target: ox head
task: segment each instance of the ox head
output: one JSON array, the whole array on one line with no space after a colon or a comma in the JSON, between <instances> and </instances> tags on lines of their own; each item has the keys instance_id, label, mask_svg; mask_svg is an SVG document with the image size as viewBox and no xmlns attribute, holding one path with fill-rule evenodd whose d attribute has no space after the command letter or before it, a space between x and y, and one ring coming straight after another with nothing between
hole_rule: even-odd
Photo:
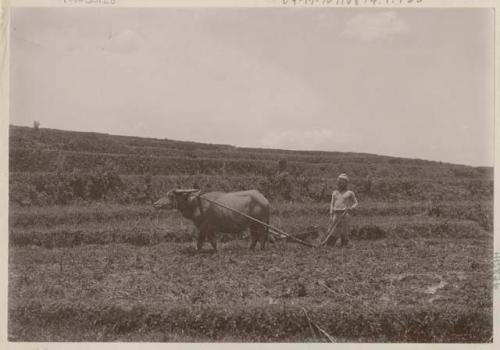
<instances>
[{"instance_id":1,"label":"ox head","mask_svg":"<svg viewBox=\"0 0 500 350\"><path fill-rule=\"evenodd\" d=\"M184 204L188 201L189 197L194 193L200 192L200 190L194 189L175 189L177 190L172 190L167 193L167 195L161 198L152 205L156 209L164 209L168 210L173 209L182 208Z\"/></svg>"}]
</instances>

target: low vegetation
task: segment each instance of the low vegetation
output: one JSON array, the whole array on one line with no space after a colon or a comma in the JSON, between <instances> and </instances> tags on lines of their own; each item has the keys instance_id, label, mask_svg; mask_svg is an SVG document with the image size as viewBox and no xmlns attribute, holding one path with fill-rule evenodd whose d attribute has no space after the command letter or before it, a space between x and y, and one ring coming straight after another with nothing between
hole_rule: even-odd
<instances>
[{"instance_id":1,"label":"low vegetation","mask_svg":"<svg viewBox=\"0 0 500 350\"><path fill-rule=\"evenodd\" d=\"M242 242L226 242L218 254L197 254L191 244L168 242L146 247L123 244L90 245L49 249L31 246L12 248L10 260L10 306L11 333L15 339L34 340L113 340L134 337L144 340L154 340L154 334L160 332L165 340L174 335L224 340L226 336L263 341L298 339L323 340L320 334L310 330L304 309L313 321L332 336L342 341L485 342L491 338L492 297L490 285L491 245L487 241L433 239L359 241L355 250L326 249L313 250L288 243L277 243L267 251L248 252Z\"/></svg>"},{"instance_id":2,"label":"low vegetation","mask_svg":"<svg viewBox=\"0 0 500 350\"><path fill-rule=\"evenodd\" d=\"M11 127L10 141L9 280L9 339L13 341L228 341L446 342L492 342L493 177L491 169L364 154L267 150L90 133ZM227 191L257 188L272 201L271 224L313 243L324 233L328 223L328 202L337 172L348 172L361 205L354 215L351 233L355 247L349 250L338 247L312 249L280 238L264 251L248 251L247 232L239 235L219 235L219 251L213 254L207 245L201 254L194 251L194 227L175 212L155 212L149 204L172 188L187 187ZM275 176L279 160L286 160L288 177L279 178Z\"/></svg>"}]
</instances>

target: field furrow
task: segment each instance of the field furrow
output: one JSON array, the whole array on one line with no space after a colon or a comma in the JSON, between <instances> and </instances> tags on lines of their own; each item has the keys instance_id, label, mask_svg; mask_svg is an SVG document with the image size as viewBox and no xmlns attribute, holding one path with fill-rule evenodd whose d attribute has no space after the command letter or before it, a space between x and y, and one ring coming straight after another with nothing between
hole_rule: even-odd
<instances>
[{"instance_id":1,"label":"field furrow","mask_svg":"<svg viewBox=\"0 0 500 350\"><path fill-rule=\"evenodd\" d=\"M354 249L326 248L314 251L293 244L279 243L264 251L248 251L241 242L227 243L215 255L209 251L197 255L191 245L171 242L140 248L127 244L92 245L69 248L14 247L10 255L10 309L11 335L22 329L24 339L41 340L57 340L59 335L47 333L40 339L35 322L48 330L68 327L76 332L66 340L84 340L86 331L102 332L97 340L122 339L140 334L147 336L159 331L169 334L180 333L222 339L227 334L242 338L258 334L260 339L285 341L294 335L308 336L307 320L303 316L303 308L333 336L343 339L359 339L413 341L450 341L458 331L461 341L487 341L490 335L491 281L491 245L486 241L427 239L415 241L397 239L372 242L357 242ZM423 321L417 332L413 327ZM439 323L440 333L435 332Z\"/></svg>"}]
</instances>

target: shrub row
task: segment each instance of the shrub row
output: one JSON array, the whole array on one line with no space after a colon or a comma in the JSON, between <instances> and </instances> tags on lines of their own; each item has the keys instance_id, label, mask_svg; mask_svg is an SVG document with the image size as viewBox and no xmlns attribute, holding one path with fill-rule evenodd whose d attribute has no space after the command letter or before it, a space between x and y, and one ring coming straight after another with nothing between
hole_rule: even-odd
<instances>
[{"instance_id":1,"label":"shrub row","mask_svg":"<svg viewBox=\"0 0 500 350\"><path fill-rule=\"evenodd\" d=\"M153 308L137 302L127 306L118 304L89 306L84 304L74 304L54 303L48 305L34 301L9 310L9 334L15 334L21 327L26 335L31 328L36 335L39 328L46 330L64 324L67 331L69 326L75 331L58 335L57 340L74 341L81 341L84 334L93 333L98 341L134 334L145 336L151 332L161 332L167 334L195 335L217 341L226 337L250 339L260 342L269 342L286 341L290 339L314 339L324 342L324 338L318 330L312 330L304 311L300 306L291 306L278 305L244 307L231 305L231 307L199 306L165 306ZM308 313L309 318L332 336L339 339L349 339L352 343L364 340L379 342L447 342L451 343L490 342L492 335L492 322L491 309L464 308L451 306L439 307L431 306L417 310L400 308L386 309L365 308L361 305L334 305L311 308ZM57 339L31 337L23 337L23 341L53 341Z\"/></svg>"},{"instance_id":2,"label":"shrub row","mask_svg":"<svg viewBox=\"0 0 500 350\"><path fill-rule=\"evenodd\" d=\"M68 204L80 199L97 200L102 200L108 197L116 198L120 198L124 186L122 181L115 171L102 168L96 171L86 172L74 172L67 174L58 173L46 175L31 176L28 181L23 182L11 175L9 182L9 193L10 201L23 206L40 205Z\"/></svg>"},{"instance_id":3,"label":"shrub row","mask_svg":"<svg viewBox=\"0 0 500 350\"><path fill-rule=\"evenodd\" d=\"M267 174L273 171L273 164L263 161L232 159L225 160L210 158L200 158L196 159L181 157L160 157L136 155L72 152L64 152L51 150L11 148L10 153L10 172L52 172L56 171L67 172L85 169L97 169L107 164L113 164L114 169L121 174L143 174L147 173L156 174L229 174L233 175L252 174ZM305 165L298 165L299 168Z\"/></svg>"},{"instance_id":4,"label":"shrub row","mask_svg":"<svg viewBox=\"0 0 500 350\"><path fill-rule=\"evenodd\" d=\"M174 188L188 188L197 187L205 191L233 191L251 189L258 189L272 201L283 200L308 203L314 201L328 204L334 185L334 179L327 179L320 177L292 176L282 179L272 176L250 176L208 175L204 174L167 176L161 175L118 175L112 166L104 166L95 171L88 172L76 171L69 173L11 173L9 180L9 188L10 202L25 206L37 205L38 206L73 203L79 200L105 200L116 203L150 203ZM369 179L353 177L351 186L361 202L370 199L380 201L424 200L443 201L466 201L492 199L493 183L488 181L464 179L445 182L438 182L426 180L397 178L391 179L383 179L379 178Z\"/></svg>"},{"instance_id":5,"label":"shrub row","mask_svg":"<svg viewBox=\"0 0 500 350\"><path fill-rule=\"evenodd\" d=\"M409 159L388 157L365 154L342 153L336 152L304 154L298 151L290 152L272 152L272 150L265 150L233 148L228 150L213 150L202 148L190 151L184 151L180 149L159 147L144 147L134 146L129 153L136 153L144 155L151 155L161 157L205 158L259 160L277 162L283 159L291 163L304 163L312 165L316 164L321 165L335 164L340 168L348 167L344 172L355 171L361 176L365 176L370 173L386 175L392 173L415 174L419 176L432 177L446 176L469 177L469 178L486 176L491 179L492 175L485 169L462 166L458 166L429 161L423 161L416 159Z\"/></svg>"},{"instance_id":6,"label":"shrub row","mask_svg":"<svg viewBox=\"0 0 500 350\"><path fill-rule=\"evenodd\" d=\"M121 174L197 174L246 175L268 175L275 172L278 160L285 158L288 162L289 172L295 176L322 176L333 177L342 171L362 178L376 177L391 178L403 177L437 179L441 178L464 179L476 179L480 181L493 181L492 176L479 169L461 166L431 165L420 166L413 164L387 162L369 158L365 159L356 157L337 161L314 162L293 157L269 159L265 157L257 156L250 158L241 155L237 152L218 152L197 154L193 153L183 154L175 150L171 152L166 150L159 154L152 152L143 152L143 154L128 154L112 153L112 150L98 153L80 151L66 151L36 148L24 148L10 147L10 172L52 172L56 171L65 172L81 169L92 170L109 163L113 165L116 171Z\"/></svg>"}]
</instances>

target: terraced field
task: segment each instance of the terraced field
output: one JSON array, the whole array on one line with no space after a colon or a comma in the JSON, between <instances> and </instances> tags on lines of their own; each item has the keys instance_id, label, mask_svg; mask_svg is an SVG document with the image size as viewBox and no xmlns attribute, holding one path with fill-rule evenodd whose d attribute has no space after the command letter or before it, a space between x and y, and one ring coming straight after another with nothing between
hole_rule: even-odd
<instances>
[{"instance_id":1,"label":"terraced field","mask_svg":"<svg viewBox=\"0 0 500 350\"><path fill-rule=\"evenodd\" d=\"M492 338L492 287L493 221L491 169L355 154L240 149L223 146L45 130L38 136L26 128L11 128L11 161L9 229L9 338L14 341L295 341L380 342L490 342ZM353 219L352 235L354 248L309 248L281 239L263 250L248 251L248 235L220 235L219 251L213 254L207 245L202 253L195 252L193 238L194 227L176 212L154 212L149 203L171 187L190 187L195 182L203 189L232 190L257 187L272 201L272 224L312 242L326 229L333 174L344 170L350 173L361 204ZM272 181L273 170L280 158L289 160L293 198L283 198L281 184ZM79 160L115 157L116 167L107 168L106 161L68 162L68 156L83 153L92 155ZM171 156L189 160L197 169L177 168L163 158ZM117 159L131 156L139 162L145 154L150 160L141 167ZM115 188L109 184L113 170L121 184ZM227 166L219 168L203 162L209 158ZM238 158L240 163L232 169L226 162ZM152 169L149 165L165 161L164 165ZM76 164L85 164L85 172L76 168ZM55 153L54 159L44 156Z\"/></svg>"},{"instance_id":2,"label":"terraced field","mask_svg":"<svg viewBox=\"0 0 500 350\"><path fill-rule=\"evenodd\" d=\"M353 249L331 248L313 249L279 240L264 251L248 251L246 237L221 236L222 243L218 253L212 253L207 245L205 253L195 253L192 233L193 227L178 214L165 212L157 215L144 205L130 208L115 205L75 206L65 212L59 208L27 209L11 212L9 272L9 331L12 340L65 341L94 340L201 341L205 340L322 341L324 337L308 325L308 317L338 341L488 341L491 336L492 281L491 276L492 235L475 221L444 217L437 218L420 214L424 208L413 207L414 215L393 215L399 211L408 211L406 206L392 207L386 204L384 213L379 207L376 216L365 207L354 220L353 234L355 245ZM303 232L312 226L320 230L323 214L319 207L316 216L308 206L287 204L274 211L283 213L280 221L276 215L273 221L291 232ZM305 239L314 240L313 234Z\"/></svg>"}]
</instances>

